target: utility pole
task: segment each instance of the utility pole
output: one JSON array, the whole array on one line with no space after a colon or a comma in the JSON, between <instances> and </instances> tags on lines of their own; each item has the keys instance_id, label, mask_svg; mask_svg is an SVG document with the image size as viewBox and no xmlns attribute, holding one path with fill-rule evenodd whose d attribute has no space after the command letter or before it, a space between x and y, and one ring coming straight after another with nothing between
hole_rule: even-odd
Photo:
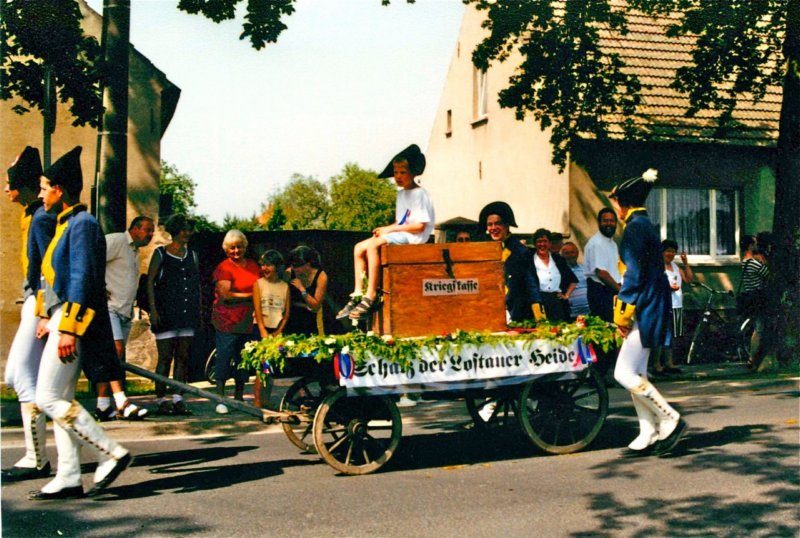
<instances>
[{"instance_id":1,"label":"utility pole","mask_svg":"<svg viewBox=\"0 0 800 538\"><path fill-rule=\"evenodd\" d=\"M43 165L44 169L48 168L52 162L51 147L51 136L54 132L55 128L56 114L57 107L55 91L55 84L52 66L46 64L44 67L44 95L43 122Z\"/></svg>"},{"instance_id":2,"label":"utility pole","mask_svg":"<svg viewBox=\"0 0 800 538\"><path fill-rule=\"evenodd\" d=\"M104 0L103 9L103 58L107 71L107 77L103 92L103 104L105 109L99 135L99 165L97 181L97 217L104 233L121 232L126 229L127 215L127 143L130 11L130 0Z\"/></svg>"}]
</instances>

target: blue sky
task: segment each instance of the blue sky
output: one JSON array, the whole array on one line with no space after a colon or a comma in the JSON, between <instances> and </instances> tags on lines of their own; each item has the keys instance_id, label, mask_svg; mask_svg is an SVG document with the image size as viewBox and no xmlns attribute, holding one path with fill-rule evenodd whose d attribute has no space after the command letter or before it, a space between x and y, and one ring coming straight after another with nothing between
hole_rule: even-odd
<instances>
[{"instance_id":1,"label":"blue sky","mask_svg":"<svg viewBox=\"0 0 800 538\"><path fill-rule=\"evenodd\" d=\"M226 213L249 217L296 172L325 181L340 172L345 164L352 161L365 168L381 169L392 155L413 141L425 150L450 61L455 48L464 7L459 0L418 0L413 6L399 0L384 8L378 0L299 0L278 43L256 52L247 41L240 41L241 20L217 24L205 18L181 13L170 0L133 0L131 10L131 42L183 90L178 108L162 142L162 157L196 180L198 211L220 222ZM101 12L103 0L88 0L93 8Z\"/></svg>"}]
</instances>

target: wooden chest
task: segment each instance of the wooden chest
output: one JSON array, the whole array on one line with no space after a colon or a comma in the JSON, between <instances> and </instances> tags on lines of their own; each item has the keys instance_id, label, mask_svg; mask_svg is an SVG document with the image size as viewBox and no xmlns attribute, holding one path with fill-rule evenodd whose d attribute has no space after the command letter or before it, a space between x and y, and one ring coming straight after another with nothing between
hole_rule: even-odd
<instances>
[{"instance_id":1,"label":"wooden chest","mask_svg":"<svg viewBox=\"0 0 800 538\"><path fill-rule=\"evenodd\" d=\"M436 335L461 329L470 330L503 331L506 327L503 267L500 242L478 242L413 245L386 245L381 248L383 306L376 313L372 327L376 334L404 337Z\"/></svg>"}]
</instances>

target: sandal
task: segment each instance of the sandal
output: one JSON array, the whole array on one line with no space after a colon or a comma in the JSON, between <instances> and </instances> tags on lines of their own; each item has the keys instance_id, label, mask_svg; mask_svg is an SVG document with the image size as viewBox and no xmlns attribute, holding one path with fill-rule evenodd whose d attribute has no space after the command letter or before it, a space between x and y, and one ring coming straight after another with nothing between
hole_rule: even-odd
<instances>
[{"instance_id":1,"label":"sandal","mask_svg":"<svg viewBox=\"0 0 800 538\"><path fill-rule=\"evenodd\" d=\"M356 307L359 303L360 297L358 296L353 296L343 308L337 313L336 318L337 320L341 320L347 318L350 314Z\"/></svg>"},{"instance_id":2,"label":"sandal","mask_svg":"<svg viewBox=\"0 0 800 538\"><path fill-rule=\"evenodd\" d=\"M140 408L128 400L127 399L122 406L116 410L116 415L117 419L134 421L143 420L148 413L148 409Z\"/></svg>"},{"instance_id":3,"label":"sandal","mask_svg":"<svg viewBox=\"0 0 800 538\"><path fill-rule=\"evenodd\" d=\"M349 318L357 320L365 317L369 315L374 309L375 305L375 301L366 297L362 297L361 301L353 308L349 314Z\"/></svg>"}]
</instances>

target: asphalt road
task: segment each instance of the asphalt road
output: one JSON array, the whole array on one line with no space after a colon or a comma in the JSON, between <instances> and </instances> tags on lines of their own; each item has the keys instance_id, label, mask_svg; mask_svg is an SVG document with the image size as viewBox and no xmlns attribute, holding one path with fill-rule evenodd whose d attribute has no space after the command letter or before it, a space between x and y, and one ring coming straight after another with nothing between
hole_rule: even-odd
<instances>
[{"instance_id":1,"label":"asphalt road","mask_svg":"<svg viewBox=\"0 0 800 538\"><path fill-rule=\"evenodd\" d=\"M666 396L682 410L691 428L673 458L620 459L619 452L637 433L633 408L625 391L613 388L610 416L598 439L584 452L563 456L542 456L525 438L514 434L487 436L472 431L462 402L431 402L403 411L404 435L395 458L375 475L341 476L314 455L300 454L276 426L265 426L241 413L216 418L202 402L202 415L184 423L162 418L138 424L112 422L107 428L137 456L135 462L102 497L62 502L31 502L25 493L44 484L43 480L2 486L2 535L6 537L73 536L87 537L234 536L352 536L356 537L475 536L800 536L798 461L798 379L688 381L659 384ZM2 460L5 467L21 455L22 439L17 429L2 430ZM84 451L86 474L94 470L92 455ZM87 490L92 477L83 477Z\"/></svg>"}]
</instances>

